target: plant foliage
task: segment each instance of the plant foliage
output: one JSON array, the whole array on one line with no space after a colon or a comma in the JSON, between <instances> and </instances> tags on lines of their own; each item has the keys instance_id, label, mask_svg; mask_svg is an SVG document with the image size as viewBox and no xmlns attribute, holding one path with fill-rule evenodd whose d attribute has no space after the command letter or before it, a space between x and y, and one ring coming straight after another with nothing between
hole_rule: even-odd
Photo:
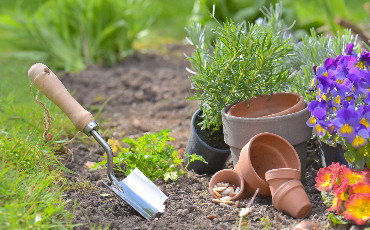
<instances>
[{"instance_id":1,"label":"plant foliage","mask_svg":"<svg viewBox=\"0 0 370 230\"><path fill-rule=\"evenodd\" d=\"M204 115L204 119L202 123L202 129L208 129L219 130L222 124L221 113L222 108L229 104L249 99L254 96L272 93L286 88L288 80L289 67L285 64L292 53L293 46L290 38L283 35L283 31L274 32L275 28L265 23L253 24L248 24L244 22L237 24L230 20L222 26L214 26L213 33L217 36L214 45L207 44L204 38L204 31L199 24L193 24L188 30L189 35L188 39L195 48L195 52L188 59L195 71L190 78L195 94L187 99L193 100L199 100Z\"/></svg>"},{"instance_id":2,"label":"plant foliage","mask_svg":"<svg viewBox=\"0 0 370 230\"><path fill-rule=\"evenodd\" d=\"M175 139L169 137L169 130L163 130L157 133L148 133L141 137L139 137L135 140L131 138L124 138L121 142L127 144L131 147L127 148L122 147L117 141L110 139L108 142L112 148L112 151L118 153L118 157L113 157L113 161L116 170L122 172L127 176L136 168L140 169L145 175L153 181L158 178L162 178L166 181L170 180L175 181L183 174L186 173L185 170L181 170L180 167L183 159L179 158L178 153L173 146L167 144L167 141L171 141ZM204 158L195 154L191 155L186 154L189 158L189 163L195 160L200 160L204 162ZM95 164L92 170L99 169L106 166L107 160L102 160L104 161Z\"/></svg>"},{"instance_id":3,"label":"plant foliage","mask_svg":"<svg viewBox=\"0 0 370 230\"><path fill-rule=\"evenodd\" d=\"M110 0L49 0L34 12L30 13L26 13L20 10L14 12L10 12L6 15L7 19L1 26L13 46L23 53L27 52L31 55L37 54L50 64L54 68L63 69L69 71L76 71L84 69L88 65L94 63L113 64L127 55L132 49L133 42L137 39L139 33L144 31L150 24L151 13L147 12L149 1L143 0L124 0L120 1Z\"/></svg>"}]
</instances>

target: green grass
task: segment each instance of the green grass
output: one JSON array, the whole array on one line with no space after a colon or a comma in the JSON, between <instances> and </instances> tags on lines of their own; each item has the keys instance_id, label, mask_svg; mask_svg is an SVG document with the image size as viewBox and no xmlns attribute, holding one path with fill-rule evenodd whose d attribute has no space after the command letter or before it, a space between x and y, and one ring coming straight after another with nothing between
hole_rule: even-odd
<instances>
[{"instance_id":1,"label":"green grass","mask_svg":"<svg viewBox=\"0 0 370 230\"><path fill-rule=\"evenodd\" d=\"M65 210L66 201L63 201L61 194L63 187L59 182L60 175L58 170L52 170L59 167L50 149L41 142L38 143L33 140L21 138L14 133L9 133L4 130L0 130L0 150L1 154L0 169L0 229L39 229L62 228L71 225L72 214Z\"/></svg>"},{"instance_id":2,"label":"green grass","mask_svg":"<svg viewBox=\"0 0 370 230\"><path fill-rule=\"evenodd\" d=\"M27 71L33 62L32 60L12 59L0 59L2 65L0 69L0 78L2 82L0 86L0 159L0 229L40 229L63 228L71 225L71 214L65 210L65 202L61 197L62 186L58 184L61 168L54 156L51 147L61 133L59 129L66 133L71 128L64 124L66 118L57 107L43 97L40 98L50 110L52 115L56 118L50 133L55 137L50 143L44 143L42 136L43 131L43 109L32 99L29 88L30 82L27 76Z\"/></svg>"}]
</instances>

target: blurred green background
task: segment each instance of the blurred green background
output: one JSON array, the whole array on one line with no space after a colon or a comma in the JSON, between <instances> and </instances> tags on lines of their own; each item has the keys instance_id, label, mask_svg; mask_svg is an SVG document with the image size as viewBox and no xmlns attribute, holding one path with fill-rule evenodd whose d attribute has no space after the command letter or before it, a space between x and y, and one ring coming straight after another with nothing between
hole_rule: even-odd
<instances>
[{"instance_id":1,"label":"blurred green background","mask_svg":"<svg viewBox=\"0 0 370 230\"><path fill-rule=\"evenodd\" d=\"M273 0L190 0L184 1L162 0L124 0L120 1L108 0L1 0L0 5L0 50L4 55L28 59L34 58L48 63L51 67L75 72L82 70L87 66L95 63L112 65L137 49L148 47L154 48L161 44L172 42L181 42L186 36L184 28L192 21L196 21L206 26L212 26L216 23L210 16L206 9L214 14L217 19L222 22L229 18L236 22L246 21L253 22L263 15L260 9L281 2ZM308 34L311 28L315 28L318 33L330 34L337 31L343 31L343 27L339 26L335 21L338 17L360 26L365 31L369 31L370 7L366 0L355 0L351 1L339 0L283 0L283 18L287 27L294 25L291 30L297 40Z\"/></svg>"}]
</instances>

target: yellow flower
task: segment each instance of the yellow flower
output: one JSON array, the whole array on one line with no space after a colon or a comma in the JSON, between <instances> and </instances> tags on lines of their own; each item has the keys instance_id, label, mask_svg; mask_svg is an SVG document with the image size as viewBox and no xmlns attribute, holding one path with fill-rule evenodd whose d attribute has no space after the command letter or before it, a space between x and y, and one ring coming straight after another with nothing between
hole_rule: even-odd
<instances>
[{"instance_id":1,"label":"yellow flower","mask_svg":"<svg viewBox=\"0 0 370 230\"><path fill-rule=\"evenodd\" d=\"M121 148L120 143L119 141L114 139L115 138L110 138L112 139L108 139L108 141L107 141L112 150L113 153L115 153Z\"/></svg>"}]
</instances>

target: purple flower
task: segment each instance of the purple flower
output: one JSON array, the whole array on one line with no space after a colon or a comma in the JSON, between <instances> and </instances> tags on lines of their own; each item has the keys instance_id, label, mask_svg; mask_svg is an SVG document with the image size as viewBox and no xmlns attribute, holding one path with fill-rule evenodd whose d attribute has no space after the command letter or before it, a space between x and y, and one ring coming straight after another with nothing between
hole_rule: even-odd
<instances>
[{"instance_id":1,"label":"purple flower","mask_svg":"<svg viewBox=\"0 0 370 230\"><path fill-rule=\"evenodd\" d=\"M323 136L326 134L326 129L318 123L313 127L313 130L316 135Z\"/></svg>"},{"instance_id":2,"label":"purple flower","mask_svg":"<svg viewBox=\"0 0 370 230\"><path fill-rule=\"evenodd\" d=\"M321 121L325 120L326 116L326 110L327 106L325 100L319 101L314 100L313 102L312 100L308 106L308 109L311 113L312 114L310 118L309 118L306 123L309 127L313 127L318 123L316 122Z\"/></svg>"},{"instance_id":3,"label":"purple flower","mask_svg":"<svg viewBox=\"0 0 370 230\"><path fill-rule=\"evenodd\" d=\"M353 51L354 45L355 44L350 43L352 44L348 44L346 47L345 52L348 56L349 55L357 57L356 53Z\"/></svg>"},{"instance_id":4,"label":"purple flower","mask_svg":"<svg viewBox=\"0 0 370 230\"><path fill-rule=\"evenodd\" d=\"M325 60L324 63L324 67L327 71L328 70L331 68L335 68L334 64L333 66L334 60L335 59L329 58Z\"/></svg>"},{"instance_id":5,"label":"purple flower","mask_svg":"<svg viewBox=\"0 0 370 230\"><path fill-rule=\"evenodd\" d=\"M368 67L370 66L370 52L365 53L367 52L364 49L360 56L359 60L356 66L357 66L361 69L365 69L363 68Z\"/></svg>"},{"instance_id":6,"label":"purple flower","mask_svg":"<svg viewBox=\"0 0 370 230\"><path fill-rule=\"evenodd\" d=\"M361 71L360 74L361 78L358 85L360 87L358 87L361 93L365 95L369 92L370 86L370 71Z\"/></svg>"},{"instance_id":7,"label":"purple flower","mask_svg":"<svg viewBox=\"0 0 370 230\"><path fill-rule=\"evenodd\" d=\"M359 123L365 127L366 129L366 130L370 131L370 105L362 105L358 108L357 112L359 116Z\"/></svg>"},{"instance_id":8,"label":"purple flower","mask_svg":"<svg viewBox=\"0 0 370 230\"><path fill-rule=\"evenodd\" d=\"M312 127L315 134L319 136L325 136L324 139L342 143L346 140L354 147L358 148L365 145L369 145L370 125L370 52L363 51L359 57L354 50L354 44L347 44L344 56L340 55L335 58L327 58L324 62L322 66L314 66L313 69L315 76L312 80L310 90L316 90L316 100L311 101L308 106L311 116L306 123L308 126Z\"/></svg>"},{"instance_id":9,"label":"purple flower","mask_svg":"<svg viewBox=\"0 0 370 230\"><path fill-rule=\"evenodd\" d=\"M363 101L367 104L370 105L370 91L367 95L365 100Z\"/></svg>"},{"instance_id":10,"label":"purple flower","mask_svg":"<svg viewBox=\"0 0 370 230\"><path fill-rule=\"evenodd\" d=\"M349 106L348 108L344 108L339 110L337 114L336 119L332 122L335 127L339 135L343 137L347 137L351 136L355 134L356 130L359 126L359 122L358 115L354 108Z\"/></svg>"},{"instance_id":11,"label":"purple flower","mask_svg":"<svg viewBox=\"0 0 370 230\"><path fill-rule=\"evenodd\" d=\"M347 138L348 142L350 142L353 147L358 148L367 144L368 143L369 133L366 129L359 129L354 135L350 136Z\"/></svg>"}]
</instances>

